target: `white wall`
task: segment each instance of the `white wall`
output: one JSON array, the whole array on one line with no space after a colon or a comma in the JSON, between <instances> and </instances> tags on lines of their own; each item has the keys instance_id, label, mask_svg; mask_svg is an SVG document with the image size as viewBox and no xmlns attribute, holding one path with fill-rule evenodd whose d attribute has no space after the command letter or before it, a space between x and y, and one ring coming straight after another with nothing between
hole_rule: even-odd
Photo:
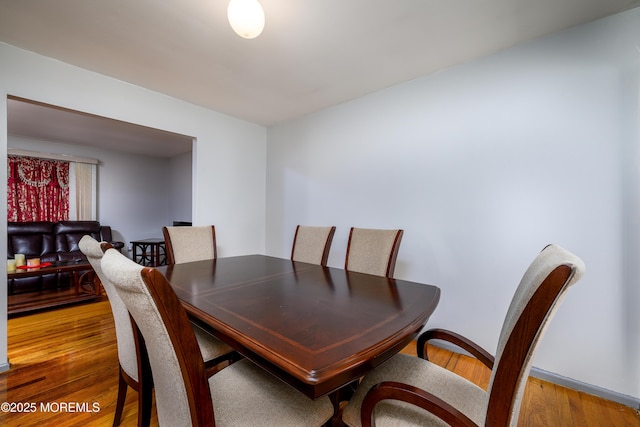
<instances>
[{"instance_id":1,"label":"white wall","mask_svg":"<svg viewBox=\"0 0 640 427\"><path fill-rule=\"evenodd\" d=\"M117 80L84 70L4 44L0 43L0 99L12 95L97 115L196 137L194 148L197 156L193 164L192 216L195 224L215 224L218 232L219 256L265 252L265 214L266 128L233 118ZM3 283L0 300L0 367L7 358L6 345L6 282ZM6 128L6 101L0 108L0 152L6 158L7 139ZM0 235L6 235L6 214L0 220ZM113 206L123 214L127 214L128 206ZM6 265L0 265L0 277L6 277ZM108 224L113 217L106 214L100 219ZM6 257L6 247L0 246L0 257ZM5 167L0 178L6 182ZM129 211L131 219L139 213ZM122 167L137 167L132 162Z\"/></svg>"},{"instance_id":2,"label":"white wall","mask_svg":"<svg viewBox=\"0 0 640 427\"><path fill-rule=\"evenodd\" d=\"M533 366L630 396L640 397L638 342L638 273L629 264L639 259L637 222L628 199L637 197L637 185L622 179L638 180L638 90L640 23L640 9L567 31L379 92L268 130L267 175L267 254L288 257L296 224L337 226L328 265L343 267L349 227L404 228L395 277L438 285L442 290L441 302L428 326L458 330L494 353L503 318L513 292L530 261L549 242L560 244L583 258L588 269L583 280L570 292L541 344Z\"/></svg>"},{"instance_id":3,"label":"white wall","mask_svg":"<svg viewBox=\"0 0 640 427\"><path fill-rule=\"evenodd\" d=\"M166 224L170 225L175 221L183 221L192 222L192 191L191 193L193 171L192 167L193 157L191 151L182 155L171 158L169 164L169 185L167 189L169 192L169 217Z\"/></svg>"}]
</instances>

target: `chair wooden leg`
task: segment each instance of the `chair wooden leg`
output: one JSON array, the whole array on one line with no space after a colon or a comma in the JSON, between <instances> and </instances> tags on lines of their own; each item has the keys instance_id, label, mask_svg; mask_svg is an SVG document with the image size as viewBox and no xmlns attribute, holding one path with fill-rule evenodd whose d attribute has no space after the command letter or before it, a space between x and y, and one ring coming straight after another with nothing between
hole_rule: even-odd
<instances>
[{"instance_id":1,"label":"chair wooden leg","mask_svg":"<svg viewBox=\"0 0 640 427\"><path fill-rule=\"evenodd\" d=\"M137 359L138 380L136 384L135 388L138 393L138 427L149 427L150 423L152 404L153 382L152 374L146 347L144 343L144 339L135 321L131 318L132 325L134 333L134 340L136 349Z\"/></svg>"},{"instance_id":2,"label":"chair wooden leg","mask_svg":"<svg viewBox=\"0 0 640 427\"><path fill-rule=\"evenodd\" d=\"M119 426L121 419L125 402L128 386L123 373L121 366L119 369L119 373L118 392L116 408L113 424L114 427Z\"/></svg>"},{"instance_id":3,"label":"chair wooden leg","mask_svg":"<svg viewBox=\"0 0 640 427\"><path fill-rule=\"evenodd\" d=\"M153 380L151 369L146 348L140 332L136 326L136 330L138 334L137 348L138 356L138 370L139 374L138 385L138 427L149 427L150 423L152 406Z\"/></svg>"},{"instance_id":4,"label":"chair wooden leg","mask_svg":"<svg viewBox=\"0 0 640 427\"><path fill-rule=\"evenodd\" d=\"M138 395L138 427L149 427L151 418L152 404L153 382L151 376L150 369L145 376L146 381L136 381L130 377L120 368L117 402L113 425L115 427L120 424L126 398L127 388L130 387L136 391Z\"/></svg>"},{"instance_id":5,"label":"chair wooden leg","mask_svg":"<svg viewBox=\"0 0 640 427\"><path fill-rule=\"evenodd\" d=\"M138 427L148 427L150 424L152 405L152 393L153 389L152 385L147 382L142 382L138 391Z\"/></svg>"}]
</instances>

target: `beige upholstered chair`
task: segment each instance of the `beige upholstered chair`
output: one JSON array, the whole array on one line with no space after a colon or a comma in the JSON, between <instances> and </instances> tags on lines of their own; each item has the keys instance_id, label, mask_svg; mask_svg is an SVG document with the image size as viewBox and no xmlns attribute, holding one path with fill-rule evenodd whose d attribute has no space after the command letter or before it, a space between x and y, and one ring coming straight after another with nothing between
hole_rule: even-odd
<instances>
[{"instance_id":1,"label":"beige upholstered chair","mask_svg":"<svg viewBox=\"0 0 640 427\"><path fill-rule=\"evenodd\" d=\"M535 348L569 287L580 279L584 271L584 264L578 257L556 245L548 245L534 260L525 273L514 295L502 328L495 358L471 341L450 331L436 329L425 332L418 338L418 357L400 354L395 356L365 376L343 413L343 419L348 426L371 426L372 415L378 427L391 425L422 426L434 425L495 426L517 425L520 407ZM492 371L487 391L447 370L428 361L425 352L426 342L431 339L446 340L462 348L476 357Z\"/></svg>"},{"instance_id":2,"label":"beige upholstered chair","mask_svg":"<svg viewBox=\"0 0 640 427\"><path fill-rule=\"evenodd\" d=\"M215 226L191 226L163 227L163 232L167 256L167 260L169 264L178 264L188 262L212 259L216 259L217 257Z\"/></svg>"},{"instance_id":3,"label":"beige upholstered chair","mask_svg":"<svg viewBox=\"0 0 640 427\"><path fill-rule=\"evenodd\" d=\"M118 355L120 365L117 403L114 419L114 426L120 423L128 386L138 392L138 426L149 426L151 411L151 403L152 381L144 381L144 375L138 375L146 366L148 370L148 363L140 352L128 310L116 291L113 285L104 275L101 268L101 260L103 256L102 246L109 248L109 244L102 244L90 236L86 235L79 242L80 249L87 258L101 282L109 300L115 324ZM202 354L210 375L219 368L220 363L227 360L231 361L237 358L232 348L209 334L196 325L192 325Z\"/></svg>"},{"instance_id":4,"label":"beige upholstered chair","mask_svg":"<svg viewBox=\"0 0 640 427\"><path fill-rule=\"evenodd\" d=\"M242 359L208 378L197 343L185 311L165 277L155 269L140 266L113 249L108 249L102 260L102 270L109 281L113 283L144 338L153 377L159 426L191 425L196 426L306 426L321 426L333 416L333 406L328 398L312 400L246 359Z\"/></svg>"},{"instance_id":5,"label":"beige upholstered chair","mask_svg":"<svg viewBox=\"0 0 640 427\"><path fill-rule=\"evenodd\" d=\"M321 265L326 266L332 241L336 228L336 226L326 227L305 226L297 225L292 247L291 260Z\"/></svg>"},{"instance_id":6,"label":"beige upholstered chair","mask_svg":"<svg viewBox=\"0 0 640 427\"><path fill-rule=\"evenodd\" d=\"M394 230L366 229L362 228L351 228L348 243L345 264L345 270L358 272L387 277L391 278L393 275L400 244L404 231L400 229Z\"/></svg>"}]
</instances>

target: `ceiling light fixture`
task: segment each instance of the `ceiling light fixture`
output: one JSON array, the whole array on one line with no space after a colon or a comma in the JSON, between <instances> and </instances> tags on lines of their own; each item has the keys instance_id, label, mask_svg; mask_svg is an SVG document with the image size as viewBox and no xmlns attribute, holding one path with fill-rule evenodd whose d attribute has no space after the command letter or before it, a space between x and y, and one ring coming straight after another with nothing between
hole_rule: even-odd
<instances>
[{"instance_id":1,"label":"ceiling light fixture","mask_svg":"<svg viewBox=\"0 0 640 427\"><path fill-rule=\"evenodd\" d=\"M265 16L264 11L258 0L230 0L228 7L227 12L230 25L237 34L243 38L252 39L260 35L264 28L265 22Z\"/></svg>"}]
</instances>

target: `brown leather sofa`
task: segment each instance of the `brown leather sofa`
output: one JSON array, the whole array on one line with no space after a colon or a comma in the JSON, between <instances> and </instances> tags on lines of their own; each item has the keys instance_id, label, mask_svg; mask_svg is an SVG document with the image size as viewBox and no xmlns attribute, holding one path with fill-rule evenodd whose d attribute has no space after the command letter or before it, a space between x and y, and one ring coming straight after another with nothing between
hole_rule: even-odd
<instances>
[{"instance_id":1,"label":"brown leather sofa","mask_svg":"<svg viewBox=\"0 0 640 427\"><path fill-rule=\"evenodd\" d=\"M97 240L110 242L117 250L124 246L124 242L112 242L111 227L102 225L96 221L61 221L59 222L8 222L7 227L8 258L14 258L15 253L24 254L26 258L40 258L41 263L63 261L77 261L86 259L78 247L78 243L83 236L88 234ZM9 295L34 291L69 287L69 273L51 273L32 277L12 278L8 280L8 291Z\"/></svg>"}]
</instances>

